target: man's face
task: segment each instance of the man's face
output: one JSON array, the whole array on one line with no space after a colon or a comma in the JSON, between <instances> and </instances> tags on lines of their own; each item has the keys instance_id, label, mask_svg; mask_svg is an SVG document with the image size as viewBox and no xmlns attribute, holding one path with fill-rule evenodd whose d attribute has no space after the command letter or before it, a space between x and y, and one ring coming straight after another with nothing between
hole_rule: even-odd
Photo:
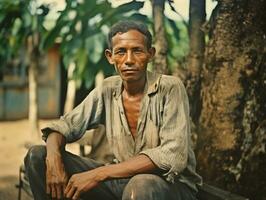
<instances>
[{"instance_id":1,"label":"man's face","mask_svg":"<svg viewBox=\"0 0 266 200\"><path fill-rule=\"evenodd\" d=\"M112 39L112 50L107 49L105 52L107 58L110 64L113 64L121 77L123 81L131 82L138 81L145 77L147 65L150 60L154 55L156 49L152 48L148 49L146 43L146 39L143 34L136 30L129 30L128 32L122 33L117 33Z\"/></svg>"}]
</instances>

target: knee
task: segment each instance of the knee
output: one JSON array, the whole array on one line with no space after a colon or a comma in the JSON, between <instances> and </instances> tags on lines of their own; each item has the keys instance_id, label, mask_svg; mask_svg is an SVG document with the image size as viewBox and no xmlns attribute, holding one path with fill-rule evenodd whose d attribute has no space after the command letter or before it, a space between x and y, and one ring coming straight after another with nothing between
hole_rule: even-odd
<instances>
[{"instance_id":1,"label":"knee","mask_svg":"<svg viewBox=\"0 0 266 200\"><path fill-rule=\"evenodd\" d=\"M24 163L26 168L35 167L40 164L44 163L46 155L46 147L42 145L35 145L37 146L32 146L28 151L24 159Z\"/></svg>"},{"instance_id":2,"label":"knee","mask_svg":"<svg viewBox=\"0 0 266 200\"><path fill-rule=\"evenodd\" d=\"M150 174L141 174L135 176L131 178L129 182L125 188L123 194L123 200L129 200L156 199L165 199L165 198L160 196L164 193L166 189L167 191L167 183L158 176ZM163 189L164 191L160 190Z\"/></svg>"}]
</instances>

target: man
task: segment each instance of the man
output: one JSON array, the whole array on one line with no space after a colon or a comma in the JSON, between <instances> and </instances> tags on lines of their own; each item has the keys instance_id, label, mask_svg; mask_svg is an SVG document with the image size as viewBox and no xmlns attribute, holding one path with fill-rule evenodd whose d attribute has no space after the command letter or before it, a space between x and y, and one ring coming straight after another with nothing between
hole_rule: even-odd
<instances>
[{"instance_id":1,"label":"man","mask_svg":"<svg viewBox=\"0 0 266 200\"><path fill-rule=\"evenodd\" d=\"M50 125L42 130L46 146L38 146L30 149L25 159L26 170L35 200L46 199L46 194L55 199L64 197L72 199L130 199L147 200L196 199L196 184L201 184L201 179L195 172L195 159L190 140L189 113L188 101L184 86L178 78L169 76L152 73L147 71L147 65L152 59L156 51L151 45L152 37L146 26L130 21L121 21L112 27L108 36L109 49L105 50L105 54L110 64L114 65L119 76L115 76L105 79L100 87L95 88L80 105L71 112L62 117L59 122ZM106 128L106 136L117 161L106 166L89 159L82 158L65 151L64 147L67 142L73 142L81 138L86 130L95 127L100 124L104 124Z\"/></svg>"}]
</instances>

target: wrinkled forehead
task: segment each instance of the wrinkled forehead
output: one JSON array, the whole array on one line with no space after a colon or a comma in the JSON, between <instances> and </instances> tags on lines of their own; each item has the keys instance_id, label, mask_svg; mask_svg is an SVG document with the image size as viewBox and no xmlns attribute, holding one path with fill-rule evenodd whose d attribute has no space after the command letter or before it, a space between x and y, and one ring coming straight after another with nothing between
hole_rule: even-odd
<instances>
[{"instance_id":1,"label":"wrinkled forehead","mask_svg":"<svg viewBox=\"0 0 266 200\"><path fill-rule=\"evenodd\" d=\"M112 48L116 47L114 46L128 45L132 45L134 44L138 46L141 45L145 47L147 47L147 40L146 36L137 30L129 30L129 31L122 33L124 32L119 32L115 34L112 38Z\"/></svg>"}]
</instances>

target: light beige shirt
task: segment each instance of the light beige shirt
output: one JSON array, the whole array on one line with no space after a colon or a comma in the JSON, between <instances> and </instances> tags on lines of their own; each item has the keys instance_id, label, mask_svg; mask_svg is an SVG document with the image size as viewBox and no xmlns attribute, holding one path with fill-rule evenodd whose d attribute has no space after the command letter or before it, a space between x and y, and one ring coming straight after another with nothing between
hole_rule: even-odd
<instances>
[{"instance_id":1,"label":"light beige shirt","mask_svg":"<svg viewBox=\"0 0 266 200\"><path fill-rule=\"evenodd\" d=\"M104 80L102 85L94 89L85 99L85 100L72 111L61 117L59 121L50 124L49 126L42 129L44 141L51 131L57 131L64 135L67 142L73 142L82 137L87 129L95 128L100 124L104 124L106 128L106 135L111 148L119 163L139 154L145 154L161 169L165 171L163 175L167 181L174 183L176 179L186 184L196 191L196 184L201 184L201 178L195 171L196 163L190 137L190 127L188 98L184 87L181 81L176 77L156 74L151 72L147 72L145 91L141 104L140 115L138 121L136 138L134 139L130 131L127 121L122 101L122 79L118 76L113 76Z\"/></svg>"}]
</instances>

